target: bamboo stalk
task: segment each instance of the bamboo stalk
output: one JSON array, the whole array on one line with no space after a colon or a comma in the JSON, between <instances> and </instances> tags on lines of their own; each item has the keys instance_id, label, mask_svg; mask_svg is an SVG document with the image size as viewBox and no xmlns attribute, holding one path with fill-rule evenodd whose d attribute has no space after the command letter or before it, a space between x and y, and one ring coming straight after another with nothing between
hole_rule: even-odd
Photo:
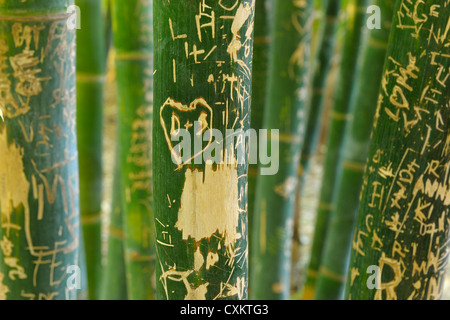
<instances>
[{"instance_id":1,"label":"bamboo stalk","mask_svg":"<svg viewBox=\"0 0 450 320\"><path fill-rule=\"evenodd\" d=\"M449 4L438 0L409 2L398 0L395 7L393 27L388 46L388 58L385 64L371 146L363 183L363 188L353 241L346 295L349 299L392 299L407 300L438 299L442 291L446 266L449 238L450 133L449 78L445 73L449 66L448 44ZM420 13L420 17L404 15L408 10Z\"/></svg>"},{"instance_id":2,"label":"bamboo stalk","mask_svg":"<svg viewBox=\"0 0 450 320\"><path fill-rule=\"evenodd\" d=\"M252 98L251 128L258 132L262 129L264 112L265 96L268 80L268 52L270 43L269 30L269 21L267 13L268 0L255 0L255 24L253 54L253 67ZM255 213L254 208L256 192L256 186L257 178L259 174L258 169L258 164L249 164L248 181L248 211L249 233L251 236L254 231L252 227L252 218ZM250 141L251 144L250 149L255 148L257 149L258 141ZM251 251L252 242L249 242L249 251ZM249 266L249 272L252 272L252 266ZM251 283L249 289L251 291Z\"/></svg>"},{"instance_id":3,"label":"bamboo stalk","mask_svg":"<svg viewBox=\"0 0 450 320\"><path fill-rule=\"evenodd\" d=\"M106 262L102 279L102 284L100 298L103 300L127 300L128 296L127 289L126 268L125 264L124 241L125 235L123 225L123 206L122 193L120 159L120 143L117 143L115 164L113 182L113 190L110 222L108 230L108 242L107 247Z\"/></svg>"},{"instance_id":4,"label":"bamboo stalk","mask_svg":"<svg viewBox=\"0 0 450 320\"><path fill-rule=\"evenodd\" d=\"M312 82L312 90L307 110L306 125L304 140L301 153L300 166L301 178L308 170L311 157L316 153L322 129L323 114L326 94L326 86L329 73L331 67L333 54L335 50L336 40L336 34L338 23L338 15L340 11L341 4L341 0L328 0L326 7L325 20L324 25L320 39L320 44L318 50L318 60L315 64Z\"/></svg>"},{"instance_id":5,"label":"bamboo stalk","mask_svg":"<svg viewBox=\"0 0 450 320\"><path fill-rule=\"evenodd\" d=\"M155 250L152 199L152 184L151 137L153 108L152 99L152 76L153 72L152 49L152 1L145 1L135 0L131 1L115 0L113 4L113 21L114 43L116 51L116 73L118 81L118 127L120 131L120 158L123 212L123 225L125 233L125 257L127 277L127 291L130 300L154 299Z\"/></svg>"},{"instance_id":6,"label":"bamboo stalk","mask_svg":"<svg viewBox=\"0 0 450 320\"><path fill-rule=\"evenodd\" d=\"M303 186L305 183L305 176L308 171L311 158L316 154L323 128L322 124L324 117L324 112L327 99L327 83L330 78L330 72L332 65L333 55L336 50L336 37L341 0L327 0L322 3L325 11L323 21L317 33L312 46L315 55L312 59L312 68L310 92L306 109L304 142L301 151L301 156L298 165L298 175L299 183L297 187L296 198L296 207L294 215L294 229L292 259L291 263L292 267L291 275L292 281L292 291L295 292L300 285L298 283L298 269L300 264L301 254L301 243L299 227L302 219L301 204L301 196L303 193Z\"/></svg>"},{"instance_id":7,"label":"bamboo stalk","mask_svg":"<svg viewBox=\"0 0 450 320\"><path fill-rule=\"evenodd\" d=\"M326 145L327 149L325 159L324 172L316 221L315 233L312 251L312 262L308 271L310 276L316 274L319 270L324 243L326 238L329 216L333 209L333 197L337 176L337 171L340 158L340 153L344 137L344 132L351 115L349 108L352 91L354 87L354 81L358 55L360 47L361 34L366 21L365 20L367 0L349 0L343 8L345 11L344 36L342 54L336 88L330 120L329 129ZM325 288L317 291L315 296L326 297L336 296L336 292ZM310 298L310 290L314 290L314 277L309 281L307 280L308 285L305 289L306 298Z\"/></svg>"},{"instance_id":8,"label":"bamboo stalk","mask_svg":"<svg viewBox=\"0 0 450 320\"><path fill-rule=\"evenodd\" d=\"M309 58L311 46L312 24L312 1L301 3L294 1L275 0L273 4L271 15L273 26L271 33L273 43L269 55L269 82L266 100L266 108L264 116L264 130L280 129L279 136L271 139L279 138L279 171L274 175L258 176L254 221L253 250L250 254L254 268L251 275L252 287L252 299L288 299L290 292L290 269L295 196L297 182L297 171L302 142L304 106L307 96L309 69Z\"/></svg>"},{"instance_id":9,"label":"bamboo stalk","mask_svg":"<svg viewBox=\"0 0 450 320\"><path fill-rule=\"evenodd\" d=\"M1 84L0 107L0 213L0 299L75 299L79 272L79 200L76 125L75 59L76 55L75 32L69 28L67 8L73 1L39 0L25 2L17 0L5 0L0 3L0 80Z\"/></svg>"},{"instance_id":10,"label":"bamboo stalk","mask_svg":"<svg viewBox=\"0 0 450 320\"><path fill-rule=\"evenodd\" d=\"M244 141L227 134L226 130L239 129L245 131L250 128L250 94L251 96L254 0L239 0L234 3L194 1L155 2L155 56L154 95L157 111L154 120L154 201L157 248L157 291L159 299L247 299L248 284L247 177L248 169L247 154L241 152ZM186 146L181 153L176 140L182 134ZM193 154L191 144L197 144Z\"/></svg>"},{"instance_id":11,"label":"bamboo stalk","mask_svg":"<svg viewBox=\"0 0 450 320\"><path fill-rule=\"evenodd\" d=\"M82 223L86 257L89 297L94 300L99 298L101 262L101 205L103 196L102 147L104 90L105 70L105 24L102 0L77 0L76 3L82 13L82 25L77 34L77 118L80 180L80 198Z\"/></svg>"},{"instance_id":12,"label":"bamboo stalk","mask_svg":"<svg viewBox=\"0 0 450 320\"><path fill-rule=\"evenodd\" d=\"M324 212L322 225L327 224L325 216L329 217L328 228L318 226L316 230L328 229L326 239L323 244L321 267L339 275L341 279L345 279L348 266L348 259L353 231L355 216L359 201L359 193L361 189L364 168L368 153L371 130L375 113L385 59L387 46L392 22L394 2L387 0L379 0L374 3L381 9L381 29L367 29L361 54L360 68L355 83L355 87L350 109L353 116L345 132L342 160L338 167L338 180L333 198L333 209L328 213ZM338 279L324 276L319 282L322 293L318 292L318 297L325 299L335 299L343 297L344 283ZM319 213L319 218L321 212L327 209L323 208Z\"/></svg>"}]
</instances>

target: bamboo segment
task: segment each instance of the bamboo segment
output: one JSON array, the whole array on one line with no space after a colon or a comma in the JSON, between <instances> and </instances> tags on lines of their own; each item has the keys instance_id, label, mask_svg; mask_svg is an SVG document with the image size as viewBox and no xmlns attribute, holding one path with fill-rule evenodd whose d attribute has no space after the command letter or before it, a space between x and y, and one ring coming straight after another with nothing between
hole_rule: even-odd
<instances>
[{"instance_id":1,"label":"bamboo segment","mask_svg":"<svg viewBox=\"0 0 450 320\"><path fill-rule=\"evenodd\" d=\"M381 29L366 29L358 74L355 82L354 95L352 99L350 110L352 117L345 133L342 160L338 166L337 183L333 199L334 210L325 213L325 208L319 211L319 218L324 211L324 218L317 226L315 230L322 230L322 235L326 227L319 227L328 223L325 216L329 215L328 229L324 246L322 257L322 267L339 275L341 279L345 279L348 266L348 260L355 217L358 205L365 163L367 158L371 131L374 118L386 54L387 44L389 37L392 22L394 2L390 0L379 0L374 3L381 9ZM317 295L324 299L335 299L343 297L344 283L328 277L323 276L319 281L322 287Z\"/></svg>"},{"instance_id":2,"label":"bamboo segment","mask_svg":"<svg viewBox=\"0 0 450 320\"><path fill-rule=\"evenodd\" d=\"M312 259L316 259L309 270L310 275L318 271L318 266L320 262L327 231L329 215L333 208L333 197L337 176L337 171L340 158L340 153L343 142L345 129L351 116L350 107L350 101L353 88L358 55L360 47L361 34L366 21L365 20L367 0L349 0L343 10L345 10L345 21L344 25L345 33L343 43L342 55L339 72L337 79L338 84L334 93L334 100L330 120L329 130L326 144L327 146L322 184L318 209L314 240L316 240L315 244L313 243ZM320 288L316 293L316 297L325 298L336 296L336 292L328 288ZM309 287L309 282L305 292L314 290L314 286ZM324 274L318 278L327 278Z\"/></svg>"},{"instance_id":3,"label":"bamboo segment","mask_svg":"<svg viewBox=\"0 0 450 320\"><path fill-rule=\"evenodd\" d=\"M83 232L85 247L89 294L90 299L97 299L99 295L101 263L101 207L103 192L102 155L103 109L103 94L105 74L105 24L102 0L77 0L76 3L82 13L82 27L77 33L77 118L80 180L80 198Z\"/></svg>"},{"instance_id":4,"label":"bamboo segment","mask_svg":"<svg viewBox=\"0 0 450 320\"><path fill-rule=\"evenodd\" d=\"M271 35L273 42L269 56L269 81L263 127L268 130L280 129L279 135L271 140L279 139L279 171L274 175L262 175L258 177L254 219L251 256L253 269L251 273L252 289L252 299L288 299L290 290L290 268L295 197L296 186L298 181L297 171L302 143L304 106L307 96L309 69L309 58L311 46L312 12L312 1L300 2L295 1L275 0L271 13L271 20L273 24Z\"/></svg>"},{"instance_id":5,"label":"bamboo segment","mask_svg":"<svg viewBox=\"0 0 450 320\"><path fill-rule=\"evenodd\" d=\"M247 131L250 126L250 99L251 93L254 2L249 0L225 1L195 1L157 1L154 8L155 18L154 30L155 50L154 98L157 112L154 118L154 201L157 248L157 291L159 299L247 299L248 284L247 178L248 169L245 140L230 133L230 129Z\"/></svg>"},{"instance_id":6,"label":"bamboo segment","mask_svg":"<svg viewBox=\"0 0 450 320\"><path fill-rule=\"evenodd\" d=\"M102 281L100 296L101 300L127 300L128 297L124 248L124 239L125 237L123 225L123 207L120 162L120 143L117 143L117 146L113 182L113 188L112 207L108 232L108 240L106 260Z\"/></svg>"},{"instance_id":7,"label":"bamboo segment","mask_svg":"<svg viewBox=\"0 0 450 320\"><path fill-rule=\"evenodd\" d=\"M151 140L153 105L152 100L152 77L153 73L152 42L152 1L145 1L135 0L131 1L115 0L113 4L113 21L114 43L116 51L116 73L118 81L118 127L120 131L120 159L123 209L125 238L125 255L127 278L127 289L129 299L133 300L154 299L155 250L152 199L152 181Z\"/></svg>"},{"instance_id":8,"label":"bamboo segment","mask_svg":"<svg viewBox=\"0 0 450 320\"><path fill-rule=\"evenodd\" d=\"M450 113L449 100L450 96L448 71L450 66L449 43L449 4L438 0L422 1L409 1L399 0L395 7L393 28L388 47L388 57L384 70L372 141L365 173L360 207L353 240L346 296L350 299L392 299L407 300L438 299L441 295L448 256L450 205Z\"/></svg>"},{"instance_id":9,"label":"bamboo segment","mask_svg":"<svg viewBox=\"0 0 450 320\"><path fill-rule=\"evenodd\" d=\"M69 28L70 15L65 11L74 1L42 0L28 1L7 0L0 2L0 81L1 85L0 106L0 214L0 299L75 299L80 277L78 256L80 219L79 214L79 194L76 127L75 61L76 57L75 31Z\"/></svg>"}]
</instances>

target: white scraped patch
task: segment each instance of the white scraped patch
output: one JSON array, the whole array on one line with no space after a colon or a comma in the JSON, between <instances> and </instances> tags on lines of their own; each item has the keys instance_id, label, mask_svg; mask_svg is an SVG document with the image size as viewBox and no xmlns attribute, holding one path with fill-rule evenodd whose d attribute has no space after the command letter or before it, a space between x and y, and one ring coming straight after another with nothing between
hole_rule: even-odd
<instances>
[{"instance_id":1,"label":"white scraped patch","mask_svg":"<svg viewBox=\"0 0 450 320\"><path fill-rule=\"evenodd\" d=\"M202 267L204 263L204 259L199 247L197 249L194 255L194 270L198 272Z\"/></svg>"},{"instance_id":2,"label":"white scraped patch","mask_svg":"<svg viewBox=\"0 0 450 320\"><path fill-rule=\"evenodd\" d=\"M28 194L29 194L30 184L27 179L24 172L23 157L23 149L15 144L14 141L10 146L8 143L6 128L2 129L0 129L0 209L2 220L9 221L10 217L15 207L16 209L21 203L25 209L25 214L29 213Z\"/></svg>"},{"instance_id":3,"label":"white scraped patch","mask_svg":"<svg viewBox=\"0 0 450 320\"><path fill-rule=\"evenodd\" d=\"M175 227L181 231L184 240L191 238L197 241L211 237L216 232L224 236L225 240L225 245L230 245L235 243L238 236L236 230L238 226L239 216L238 183L237 169L235 165L229 165L219 166L215 172L210 165L206 165L205 172L187 169L185 175L185 183L181 199L181 205L178 215L178 220Z\"/></svg>"},{"instance_id":4,"label":"white scraped patch","mask_svg":"<svg viewBox=\"0 0 450 320\"><path fill-rule=\"evenodd\" d=\"M188 292L185 297L185 300L206 300L207 288L209 284L210 283L205 283L194 289L192 289L188 290Z\"/></svg>"}]
</instances>

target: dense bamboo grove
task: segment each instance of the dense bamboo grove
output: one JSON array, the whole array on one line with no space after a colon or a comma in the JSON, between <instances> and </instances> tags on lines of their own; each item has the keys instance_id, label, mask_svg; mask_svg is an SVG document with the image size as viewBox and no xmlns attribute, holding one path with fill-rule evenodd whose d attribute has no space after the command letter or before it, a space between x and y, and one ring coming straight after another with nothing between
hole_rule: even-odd
<instances>
[{"instance_id":1,"label":"dense bamboo grove","mask_svg":"<svg viewBox=\"0 0 450 320\"><path fill-rule=\"evenodd\" d=\"M298 181L297 170L300 157L304 127L303 122L309 79L309 56L311 49L312 19L312 1L307 1L300 4L295 1L275 0L272 5L271 11L272 29L270 35L273 40L269 55L269 76L264 115L263 128L269 130L282 128L275 137L270 136L271 140L278 139L280 143L278 153L280 158L278 172L273 175L259 175L257 182L255 210L253 215L252 244L252 251L250 255L253 267L251 281L252 299L288 299L290 292L290 275L295 197Z\"/></svg>"},{"instance_id":2,"label":"dense bamboo grove","mask_svg":"<svg viewBox=\"0 0 450 320\"><path fill-rule=\"evenodd\" d=\"M5 0L0 1L0 300L248 300L340 300L420 300L449 299L448 278L450 207L450 9L450 1L426 0Z\"/></svg>"}]
</instances>

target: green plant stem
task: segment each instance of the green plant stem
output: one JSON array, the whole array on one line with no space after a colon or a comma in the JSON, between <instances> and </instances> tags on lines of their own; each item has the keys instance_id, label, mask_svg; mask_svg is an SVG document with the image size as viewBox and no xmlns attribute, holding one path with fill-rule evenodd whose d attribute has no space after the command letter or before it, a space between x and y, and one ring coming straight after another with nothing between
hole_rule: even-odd
<instances>
[{"instance_id":1,"label":"green plant stem","mask_svg":"<svg viewBox=\"0 0 450 320\"><path fill-rule=\"evenodd\" d=\"M321 227L326 224L329 218L326 239L323 244L322 267L338 277L325 277L321 280L324 287L320 298L327 299L343 298L344 283L342 280L346 278L351 241L355 217L359 202L359 193L361 189L365 163L367 158L371 131L376 108L386 54L387 44L389 37L392 21L394 3L389 0L378 0L375 4L380 7L383 13L381 21L382 29L366 29L358 74L355 83L354 93L350 108L352 117L346 130L342 155L342 159L338 167L337 182L333 200L333 210L324 213L322 223L319 222L316 230L324 230L327 226ZM320 212L326 210L328 206L324 206Z\"/></svg>"},{"instance_id":2,"label":"green plant stem","mask_svg":"<svg viewBox=\"0 0 450 320\"><path fill-rule=\"evenodd\" d=\"M307 96L309 69L309 58L311 47L312 25L312 0L300 4L295 1L274 0L270 17L273 24L271 32L273 43L269 55L269 83L266 98L266 105L263 128L267 130L279 129L279 135L272 137L272 142L279 143L279 168L278 173L271 175L262 175L258 177L254 221L253 226L254 230L251 256L253 269L251 274L252 288L252 299L288 299L290 292L290 274L293 225L296 188L298 181L297 171L302 143L304 108Z\"/></svg>"},{"instance_id":3,"label":"green plant stem","mask_svg":"<svg viewBox=\"0 0 450 320\"><path fill-rule=\"evenodd\" d=\"M153 299L155 295L154 289L155 251L152 200L152 169L151 152L152 144L151 140L153 107L152 94L153 59L152 54L153 45L152 36L152 1L143 2L138 0L128 1L114 0L113 5L113 21L114 43L116 51L116 67L118 98L118 111L119 127L121 181L125 239L125 256L127 279L127 289L129 300Z\"/></svg>"},{"instance_id":4,"label":"green plant stem","mask_svg":"<svg viewBox=\"0 0 450 320\"><path fill-rule=\"evenodd\" d=\"M69 29L67 8L74 1L58 0L37 0L33 1L5 0L0 3L0 80L1 84L0 107L0 214L0 300L42 299L77 299L76 287L80 276L79 270L80 264L79 257L80 229L76 120L75 62L76 56L75 31Z\"/></svg>"},{"instance_id":5,"label":"green plant stem","mask_svg":"<svg viewBox=\"0 0 450 320\"><path fill-rule=\"evenodd\" d=\"M102 149L104 89L105 71L105 23L101 0L75 0L83 15L82 26L77 32L77 121L79 158L81 215L85 247L89 294L90 299L98 299L99 295L101 263L101 206L103 195Z\"/></svg>"},{"instance_id":6,"label":"green plant stem","mask_svg":"<svg viewBox=\"0 0 450 320\"><path fill-rule=\"evenodd\" d=\"M243 141L227 135L226 129L245 130L250 129L250 104L252 77L252 64L254 0L239 0L234 3L194 1L169 2L161 1L155 2L155 21L154 25L155 53L154 95L156 110L154 120L154 201L157 248L157 291L159 299L247 299L248 277L247 181L248 167L247 156L238 153ZM191 139L181 138L187 146L182 153L177 147L181 132ZM186 156L194 143L200 144L200 152L191 153L192 157ZM207 141L198 141L200 135ZM232 147L225 148L224 141Z\"/></svg>"},{"instance_id":7,"label":"green plant stem","mask_svg":"<svg viewBox=\"0 0 450 320\"><path fill-rule=\"evenodd\" d=\"M442 292L448 249L450 216L449 212L450 138L449 78L444 72L449 66L448 47L449 41L444 32L449 26L449 5L437 0L411 2L400 0L395 5L393 25L387 52L388 57L384 68L373 134L363 182L363 187L354 235L347 284L346 297L350 299L385 300L419 300L438 299ZM420 13L420 23L417 17L404 15L408 10ZM413 25L417 28L405 27Z\"/></svg>"}]
</instances>

